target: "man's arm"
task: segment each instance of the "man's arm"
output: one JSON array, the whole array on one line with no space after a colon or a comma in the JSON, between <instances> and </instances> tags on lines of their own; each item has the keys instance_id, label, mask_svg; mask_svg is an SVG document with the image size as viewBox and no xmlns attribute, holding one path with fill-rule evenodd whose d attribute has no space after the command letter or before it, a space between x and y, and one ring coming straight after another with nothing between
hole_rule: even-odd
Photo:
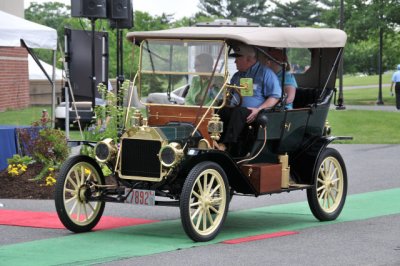
<instances>
[{"instance_id":1,"label":"man's arm","mask_svg":"<svg viewBox=\"0 0 400 266\"><path fill-rule=\"evenodd\" d=\"M259 112L264 109L273 107L274 106L278 103L280 99L274 98L275 97L270 97L266 99L266 101L257 108L253 108L249 107L248 109L252 111L251 112L247 118L246 121L248 123L252 123L256 118Z\"/></svg>"}]
</instances>

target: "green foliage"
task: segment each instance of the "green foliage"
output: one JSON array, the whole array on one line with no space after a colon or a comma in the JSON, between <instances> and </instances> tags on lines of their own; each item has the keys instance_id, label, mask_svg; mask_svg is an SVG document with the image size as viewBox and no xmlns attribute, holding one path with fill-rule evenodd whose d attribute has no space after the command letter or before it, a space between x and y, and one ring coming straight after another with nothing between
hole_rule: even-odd
<instances>
[{"instance_id":1,"label":"green foliage","mask_svg":"<svg viewBox=\"0 0 400 266\"><path fill-rule=\"evenodd\" d=\"M34 163L35 161L29 156L25 156L21 157L20 155L16 154L11 158L7 159L8 166L7 169L9 175L14 176L18 176L26 172L28 165Z\"/></svg>"},{"instance_id":2,"label":"green foliage","mask_svg":"<svg viewBox=\"0 0 400 266\"><path fill-rule=\"evenodd\" d=\"M238 17L248 18L247 19L252 22L264 22L268 18L267 13L267 7L266 0L222 0L224 1L216 0L200 0L199 5L201 15L212 16L234 20Z\"/></svg>"},{"instance_id":3,"label":"green foliage","mask_svg":"<svg viewBox=\"0 0 400 266\"><path fill-rule=\"evenodd\" d=\"M307 26L326 26L335 28L339 27L340 0L326 0L310 1L306 0L290 1L283 3L277 0L268 1L264 0L200 0L199 6L200 10L194 17L186 17L179 20L174 20L173 15L165 14L158 16L151 16L148 12L135 11L134 17L135 31L158 30L184 26L191 26L199 22L208 22L219 18L236 19L236 17L246 17L249 21L271 26L286 26L290 27ZM348 36L348 43L345 50L344 59L344 73L377 73L379 44L379 28L382 27L384 31L383 58L383 71L393 69L400 61L400 37L397 33L400 23L400 13L397 9L400 5L400 0L344 0L344 29ZM57 29L59 42L63 48L65 26L75 29L91 30L89 20L84 18L70 18L70 6L55 2L47 2L42 4L32 3L25 12L25 17L32 21ZM116 78L116 30L111 30L106 20L96 20L96 30L104 30L109 32L109 77ZM132 80L134 74L138 68L138 48L132 54L132 45L124 37L123 40L124 76ZM39 50L39 57L45 61L51 63L51 51L45 50ZM122 30L123 37L129 30ZM57 67L61 67L60 61ZM62 56L58 54L58 59Z\"/></svg>"},{"instance_id":4,"label":"green foliage","mask_svg":"<svg viewBox=\"0 0 400 266\"><path fill-rule=\"evenodd\" d=\"M7 161L7 162L9 165L16 164L22 164L27 165L31 164L35 162L32 157L28 156L22 156L22 157L18 154L14 154L12 158L8 158Z\"/></svg>"},{"instance_id":5,"label":"green foliage","mask_svg":"<svg viewBox=\"0 0 400 266\"><path fill-rule=\"evenodd\" d=\"M62 3L56 2L45 2L41 4L34 2L32 2L29 7L25 11L25 19L50 27L56 30L58 35L58 42L63 48L64 44L64 31L65 21L69 20L70 14L70 7ZM44 61L48 63L52 64L52 51L43 49L35 49L35 53ZM61 63L62 62L58 63L58 67L61 67ZM61 57L59 54L57 57Z\"/></svg>"},{"instance_id":6,"label":"green foliage","mask_svg":"<svg viewBox=\"0 0 400 266\"><path fill-rule=\"evenodd\" d=\"M106 101L106 106L96 106L94 111L97 120L95 124L89 127L84 133L85 140L94 141L98 141L102 140L106 138L112 138L116 142L118 142L118 134L119 130L122 126L124 114L127 110L121 106L117 104L118 102L122 103L124 100L127 92L129 88L130 83L129 81L125 81L120 88L119 92L117 95L107 90L107 87L103 84L99 84L98 89L100 94ZM83 151L90 155L90 149L86 151Z\"/></svg>"},{"instance_id":7,"label":"green foliage","mask_svg":"<svg viewBox=\"0 0 400 266\"><path fill-rule=\"evenodd\" d=\"M400 21L400 15L397 11L400 4L400 0L344 0L344 29L348 36L348 43L345 50L344 57L344 73L378 73L379 49L379 31L381 27L384 33L383 44L383 50L382 67L383 71L391 69L397 64L400 56L399 39L397 32ZM321 16L323 22L330 27L339 27L340 0L323 0L323 4L324 9Z\"/></svg>"},{"instance_id":8,"label":"green foliage","mask_svg":"<svg viewBox=\"0 0 400 266\"><path fill-rule=\"evenodd\" d=\"M43 127L45 128L40 129L37 136L32 136L30 130L22 130L19 134L19 138L21 142L25 144L23 148L24 153L31 155L34 161L45 166L35 179L42 179L48 172L50 168L57 168L62 164L69 155L69 150L64 132L57 129L53 129L48 127ZM32 123L37 125L37 122Z\"/></svg>"},{"instance_id":9,"label":"green foliage","mask_svg":"<svg viewBox=\"0 0 400 266\"><path fill-rule=\"evenodd\" d=\"M313 1L305 0L291 1L287 3L282 3L282 1L272 0L270 1L277 6L270 14L272 16L271 20L271 24L275 26L286 27L293 27L312 26L317 24L321 22L319 14L323 11L319 6L318 8L317 2Z\"/></svg>"},{"instance_id":10,"label":"green foliage","mask_svg":"<svg viewBox=\"0 0 400 266\"><path fill-rule=\"evenodd\" d=\"M40 129L38 138L35 142L35 149L33 153L33 157L36 161L44 163L46 165L59 165L68 157L69 151L66 139L64 132L57 129L45 128L41 130Z\"/></svg>"}]
</instances>

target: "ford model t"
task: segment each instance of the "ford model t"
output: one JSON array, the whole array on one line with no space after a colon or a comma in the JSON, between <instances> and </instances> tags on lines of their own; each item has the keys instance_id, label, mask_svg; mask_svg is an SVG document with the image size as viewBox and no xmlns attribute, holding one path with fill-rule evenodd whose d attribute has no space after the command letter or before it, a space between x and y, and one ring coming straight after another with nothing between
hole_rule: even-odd
<instances>
[{"instance_id":1,"label":"ford model t","mask_svg":"<svg viewBox=\"0 0 400 266\"><path fill-rule=\"evenodd\" d=\"M337 97L335 86L336 74L346 40L346 33L335 29L243 27L188 27L161 31L128 33L127 37L140 51L138 71L131 88L131 93L140 97L141 107L127 109L119 140L107 139L94 144L95 158L82 155L69 158L64 164L57 179L55 201L58 215L65 227L74 232L88 232L100 221L106 202L123 202L135 205L150 205L175 206L180 208L182 225L187 235L195 241L207 241L213 239L223 227L231 199L236 195L256 196L306 189L308 202L312 213L320 221L336 220L344 206L347 190L347 176L344 161L337 150L327 147L332 141L347 138L331 136L331 131L326 119L331 103L341 102ZM216 149L224 128L219 114L220 110L237 108L252 87L252 81L246 80L238 85L230 84L230 79L236 70L229 55L233 47L245 44L254 47L260 63L271 60L280 65L282 70L292 72L298 83L292 109L285 109L287 98L284 92L277 106L260 111L254 122L247 125L244 135L240 137L235 151ZM206 54L209 59L211 67L198 67L197 56ZM271 56L273 49L281 52L285 55L281 61ZM204 89L196 95L192 90L199 85ZM109 170L107 176L102 173L106 166ZM279 82L284 85L284 76Z\"/></svg>"}]
</instances>

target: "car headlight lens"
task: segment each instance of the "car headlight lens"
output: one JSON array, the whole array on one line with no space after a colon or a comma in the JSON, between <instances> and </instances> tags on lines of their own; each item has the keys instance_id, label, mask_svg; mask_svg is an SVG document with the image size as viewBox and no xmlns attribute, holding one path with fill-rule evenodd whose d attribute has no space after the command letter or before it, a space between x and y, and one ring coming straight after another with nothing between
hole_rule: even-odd
<instances>
[{"instance_id":1,"label":"car headlight lens","mask_svg":"<svg viewBox=\"0 0 400 266\"><path fill-rule=\"evenodd\" d=\"M100 162L105 162L109 161L115 157L117 149L114 142L111 138L108 138L104 140L97 143L94 149L95 151L96 160L98 160Z\"/></svg>"},{"instance_id":2,"label":"car headlight lens","mask_svg":"<svg viewBox=\"0 0 400 266\"><path fill-rule=\"evenodd\" d=\"M167 167L171 167L175 165L182 157L183 155L183 151L179 143L171 143L161 148L159 155L160 160L163 166Z\"/></svg>"}]
</instances>

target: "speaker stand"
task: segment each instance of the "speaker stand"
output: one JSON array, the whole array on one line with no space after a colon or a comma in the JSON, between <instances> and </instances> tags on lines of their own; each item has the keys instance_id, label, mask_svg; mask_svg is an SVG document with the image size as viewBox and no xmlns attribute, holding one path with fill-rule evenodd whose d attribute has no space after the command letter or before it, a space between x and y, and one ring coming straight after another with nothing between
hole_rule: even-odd
<instances>
[{"instance_id":1,"label":"speaker stand","mask_svg":"<svg viewBox=\"0 0 400 266\"><path fill-rule=\"evenodd\" d=\"M92 106L94 112L95 104L95 91L96 83L95 64L95 24L96 18L92 18L90 19L91 21L92 40L91 53L91 82L92 102Z\"/></svg>"},{"instance_id":2,"label":"speaker stand","mask_svg":"<svg viewBox=\"0 0 400 266\"><path fill-rule=\"evenodd\" d=\"M123 63L123 45L122 30L117 27L116 31L117 39L117 45L116 49L117 59L117 86L116 95L120 95L119 94L121 87L125 80L124 76ZM117 97L117 106L122 108L123 102L122 103L120 97ZM117 116L117 125L123 127L120 124L121 117Z\"/></svg>"}]
</instances>

